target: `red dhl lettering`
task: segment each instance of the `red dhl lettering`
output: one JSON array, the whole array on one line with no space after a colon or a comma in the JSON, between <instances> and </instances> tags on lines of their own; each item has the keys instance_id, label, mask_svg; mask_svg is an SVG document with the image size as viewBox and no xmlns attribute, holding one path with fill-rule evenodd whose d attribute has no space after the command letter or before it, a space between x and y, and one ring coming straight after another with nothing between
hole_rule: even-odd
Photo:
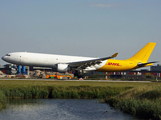
<instances>
[{"instance_id":1,"label":"red dhl lettering","mask_svg":"<svg viewBox=\"0 0 161 120\"><path fill-rule=\"evenodd\" d=\"M107 62L109 63L105 65L107 65L118 66L123 66L118 63Z\"/></svg>"}]
</instances>

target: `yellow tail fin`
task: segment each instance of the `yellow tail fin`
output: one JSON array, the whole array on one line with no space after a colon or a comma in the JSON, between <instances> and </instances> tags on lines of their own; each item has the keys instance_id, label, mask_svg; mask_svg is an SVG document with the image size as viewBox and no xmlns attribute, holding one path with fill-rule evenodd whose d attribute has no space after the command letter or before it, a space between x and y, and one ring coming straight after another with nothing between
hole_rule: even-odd
<instances>
[{"instance_id":1,"label":"yellow tail fin","mask_svg":"<svg viewBox=\"0 0 161 120\"><path fill-rule=\"evenodd\" d=\"M155 43L150 42L146 45L132 57L129 59L127 60L136 60L143 63L146 63L148 60L156 44L157 43Z\"/></svg>"}]
</instances>

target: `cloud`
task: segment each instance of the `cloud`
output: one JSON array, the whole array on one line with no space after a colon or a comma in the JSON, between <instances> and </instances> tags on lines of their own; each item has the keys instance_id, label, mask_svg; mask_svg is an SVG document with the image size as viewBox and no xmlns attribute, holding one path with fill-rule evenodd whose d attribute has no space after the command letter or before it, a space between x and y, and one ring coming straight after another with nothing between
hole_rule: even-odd
<instances>
[{"instance_id":1,"label":"cloud","mask_svg":"<svg viewBox=\"0 0 161 120\"><path fill-rule=\"evenodd\" d=\"M120 6L118 4L114 3L113 4L107 3L99 3L97 4L92 4L89 6L95 7L108 8L109 8Z\"/></svg>"}]
</instances>

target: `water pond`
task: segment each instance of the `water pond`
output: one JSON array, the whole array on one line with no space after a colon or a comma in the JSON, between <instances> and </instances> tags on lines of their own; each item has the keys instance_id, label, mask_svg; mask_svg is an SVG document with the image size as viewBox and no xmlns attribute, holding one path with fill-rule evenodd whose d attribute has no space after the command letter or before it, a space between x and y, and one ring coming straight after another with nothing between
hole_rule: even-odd
<instances>
[{"instance_id":1,"label":"water pond","mask_svg":"<svg viewBox=\"0 0 161 120\"><path fill-rule=\"evenodd\" d=\"M139 120L130 115L124 113L119 110L113 108L108 105L109 104L104 103L100 103L99 100L91 99L23 99L19 100L10 100L8 105L7 108L0 111L0 120Z\"/></svg>"}]
</instances>

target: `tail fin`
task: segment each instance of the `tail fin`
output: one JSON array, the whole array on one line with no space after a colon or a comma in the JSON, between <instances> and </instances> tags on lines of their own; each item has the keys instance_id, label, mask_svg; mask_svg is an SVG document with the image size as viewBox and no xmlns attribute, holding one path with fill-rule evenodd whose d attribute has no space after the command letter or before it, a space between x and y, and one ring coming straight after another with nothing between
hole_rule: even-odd
<instances>
[{"instance_id":1,"label":"tail fin","mask_svg":"<svg viewBox=\"0 0 161 120\"><path fill-rule=\"evenodd\" d=\"M148 60L156 44L157 43L155 43L150 42L146 45L132 57L129 59L127 60L136 60L143 63L146 63Z\"/></svg>"}]
</instances>

